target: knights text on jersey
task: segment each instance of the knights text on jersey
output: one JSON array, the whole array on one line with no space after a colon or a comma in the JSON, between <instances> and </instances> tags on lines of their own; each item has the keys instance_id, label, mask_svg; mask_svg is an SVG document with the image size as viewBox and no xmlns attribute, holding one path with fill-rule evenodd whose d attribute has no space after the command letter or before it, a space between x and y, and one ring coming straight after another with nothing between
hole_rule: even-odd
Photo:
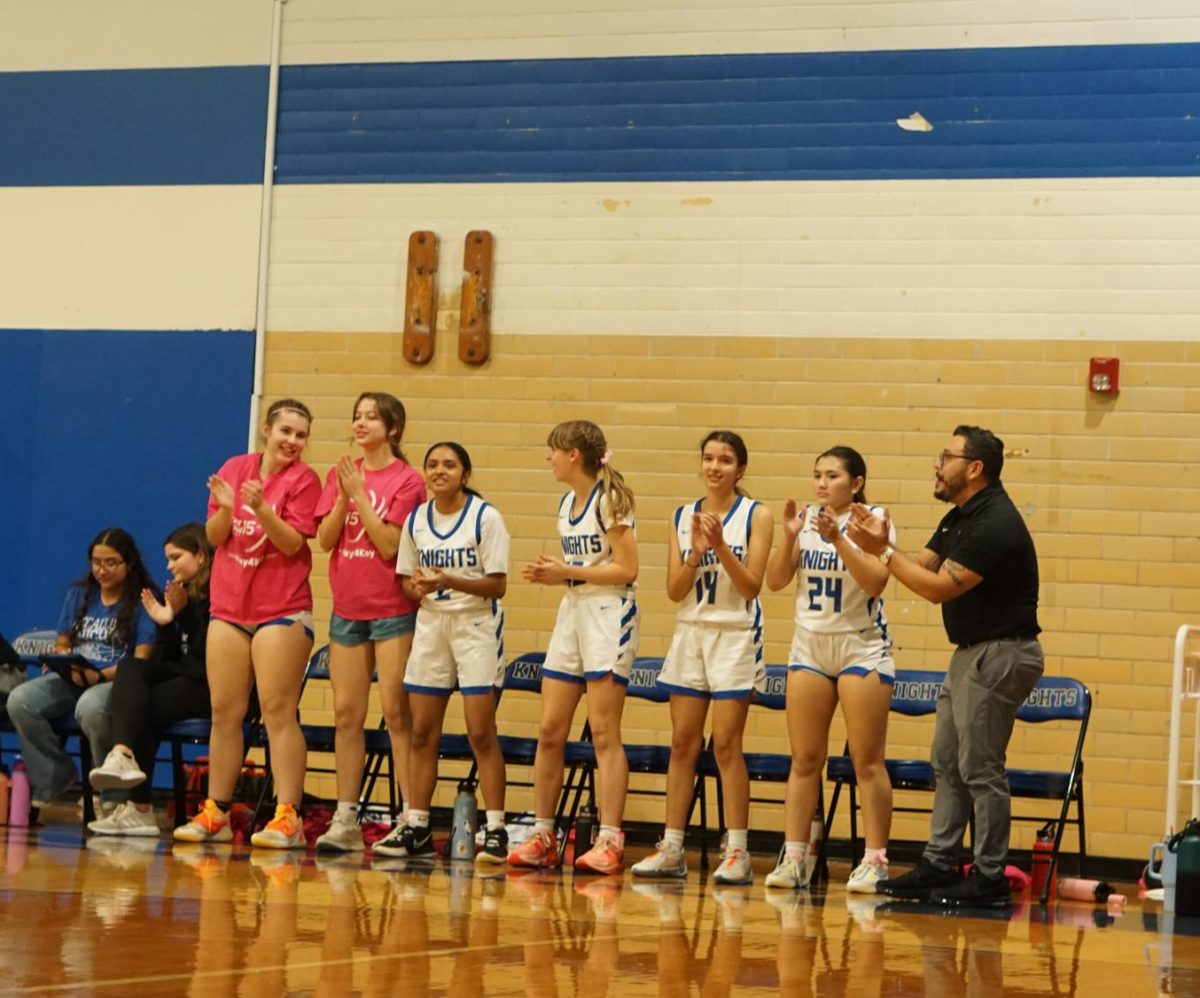
<instances>
[{"instance_id":1,"label":"knights text on jersey","mask_svg":"<svg viewBox=\"0 0 1200 998\"><path fill-rule=\"evenodd\" d=\"M478 580L489 575L507 574L509 537L502 518L496 509L475 495L468 495L464 508L449 516L438 514L434 500L430 500L417 507L410 515L402 532L396 567L397 574L411 577L416 569L443 570L451 575ZM454 612L473 612L494 607L494 601L452 589L440 589L426 595L421 601L421 611Z\"/></svg>"},{"instance_id":2,"label":"knights text on jersey","mask_svg":"<svg viewBox=\"0 0 1200 998\"><path fill-rule=\"evenodd\" d=\"M581 513L576 517L571 516L575 493L567 492L560 502L557 519L557 527L560 538L563 560L569 565L580 567L604 566L613 562L613 555L607 532L616 524L635 529L633 514L614 521L609 501L602 491L601 485L598 481L589 496ZM632 597L636 584L609 586L571 580L566 583L577 595L610 594Z\"/></svg>"},{"instance_id":3,"label":"knights text on jersey","mask_svg":"<svg viewBox=\"0 0 1200 998\"><path fill-rule=\"evenodd\" d=\"M713 550L709 549L701 556L692 591L683 601L678 611L677 619L686 622L754 626L760 615L758 600L746 600L739 593ZM723 537L739 562L745 564L748 557L752 518L758 503L744 496L736 496L733 505L723 518ZM693 514L701 510L701 499L680 507L675 511L674 524L680 551L685 562L693 550Z\"/></svg>"}]
</instances>

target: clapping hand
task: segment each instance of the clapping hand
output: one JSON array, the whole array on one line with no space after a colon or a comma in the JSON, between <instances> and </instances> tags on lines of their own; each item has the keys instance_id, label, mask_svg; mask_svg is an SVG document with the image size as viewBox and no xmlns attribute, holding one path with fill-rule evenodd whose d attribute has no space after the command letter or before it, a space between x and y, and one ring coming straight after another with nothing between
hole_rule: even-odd
<instances>
[{"instance_id":1,"label":"clapping hand","mask_svg":"<svg viewBox=\"0 0 1200 998\"><path fill-rule=\"evenodd\" d=\"M855 503L851 505L851 515L847 525L847 535L864 552L877 555L883 553L888 546L891 533L890 515L885 512L883 517L876 515L865 504Z\"/></svg>"},{"instance_id":2,"label":"clapping hand","mask_svg":"<svg viewBox=\"0 0 1200 998\"><path fill-rule=\"evenodd\" d=\"M798 505L794 499L789 498L785 501L782 521L785 534L789 539L794 541L801 531L804 525L807 513L807 507L798 511Z\"/></svg>"},{"instance_id":3,"label":"clapping hand","mask_svg":"<svg viewBox=\"0 0 1200 998\"><path fill-rule=\"evenodd\" d=\"M336 476L339 490L347 497L357 500L365 494L365 474L355 462L351 455L342 455L339 459L336 466Z\"/></svg>"},{"instance_id":4,"label":"clapping hand","mask_svg":"<svg viewBox=\"0 0 1200 998\"><path fill-rule=\"evenodd\" d=\"M817 530L822 539L827 543L835 542L839 534L839 530L836 518L824 507L820 507L817 514L816 521Z\"/></svg>"},{"instance_id":5,"label":"clapping hand","mask_svg":"<svg viewBox=\"0 0 1200 998\"><path fill-rule=\"evenodd\" d=\"M234 493L232 487L218 475L214 474L207 479L207 486L214 501L219 507L232 511L234 500Z\"/></svg>"},{"instance_id":6,"label":"clapping hand","mask_svg":"<svg viewBox=\"0 0 1200 998\"><path fill-rule=\"evenodd\" d=\"M522 568L522 574L526 581L549 585L559 584L567 580L567 566L565 562L558 558L544 554Z\"/></svg>"},{"instance_id":7,"label":"clapping hand","mask_svg":"<svg viewBox=\"0 0 1200 998\"><path fill-rule=\"evenodd\" d=\"M160 603L150 589L146 588L141 591L141 602L147 614L156 625L167 626L173 622L177 611L172 604L169 594L165 601ZM178 583L168 584L168 591L171 584L178 585Z\"/></svg>"},{"instance_id":8,"label":"clapping hand","mask_svg":"<svg viewBox=\"0 0 1200 998\"><path fill-rule=\"evenodd\" d=\"M240 501L251 510L257 513L263 504L263 484L260 480L251 479L242 483L240 493Z\"/></svg>"}]
</instances>

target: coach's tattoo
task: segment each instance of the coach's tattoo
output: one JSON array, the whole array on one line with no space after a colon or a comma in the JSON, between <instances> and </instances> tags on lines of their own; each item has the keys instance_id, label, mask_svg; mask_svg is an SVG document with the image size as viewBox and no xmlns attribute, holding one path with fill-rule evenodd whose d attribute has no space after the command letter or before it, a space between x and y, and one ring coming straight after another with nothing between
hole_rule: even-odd
<instances>
[{"instance_id":1,"label":"coach's tattoo","mask_svg":"<svg viewBox=\"0 0 1200 998\"><path fill-rule=\"evenodd\" d=\"M951 559L947 559L944 563L945 570L956 586L961 588L964 583L958 572L965 571L965 567Z\"/></svg>"}]
</instances>

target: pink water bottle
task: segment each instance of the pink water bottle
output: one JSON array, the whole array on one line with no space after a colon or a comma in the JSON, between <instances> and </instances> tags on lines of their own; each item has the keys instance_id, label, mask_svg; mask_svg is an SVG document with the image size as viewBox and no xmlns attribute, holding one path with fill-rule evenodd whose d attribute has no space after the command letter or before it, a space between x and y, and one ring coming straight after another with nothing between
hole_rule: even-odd
<instances>
[{"instance_id":1,"label":"pink water bottle","mask_svg":"<svg viewBox=\"0 0 1200 998\"><path fill-rule=\"evenodd\" d=\"M0 766L0 825L7 825L9 817L9 803L10 783L7 770Z\"/></svg>"},{"instance_id":2,"label":"pink water bottle","mask_svg":"<svg viewBox=\"0 0 1200 998\"><path fill-rule=\"evenodd\" d=\"M23 760L18 756L13 768L9 805L9 824L13 827L27 827L29 823L30 808L31 800L28 778Z\"/></svg>"}]
</instances>

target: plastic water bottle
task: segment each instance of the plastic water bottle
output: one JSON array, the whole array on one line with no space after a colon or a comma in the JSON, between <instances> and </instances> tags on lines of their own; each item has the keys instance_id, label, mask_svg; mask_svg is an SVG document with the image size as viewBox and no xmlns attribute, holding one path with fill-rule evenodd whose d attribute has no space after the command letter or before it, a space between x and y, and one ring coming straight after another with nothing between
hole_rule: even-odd
<instances>
[{"instance_id":1,"label":"plastic water bottle","mask_svg":"<svg viewBox=\"0 0 1200 998\"><path fill-rule=\"evenodd\" d=\"M0 825L7 825L9 817L9 806L10 784L8 772L4 767L0 767Z\"/></svg>"},{"instance_id":2,"label":"plastic water bottle","mask_svg":"<svg viewBox=\"0 0 1200 998\"><path fill-rule=\"evenodd\" d=\"M1047 883L1053 880L1052 862L1055 830L1053 824L1048 824L1042 828L1038 830L1032 851L1031 862L1031 882L1029 890L1030 895L1040 897Z\"/></svg>"},{"instance_id":3,"label":"plastic water bottle","mask_svg":"<svg viewBox=\"0 0 1200 998\"><path fill-rule=\"evenodd\" d=\"M1111 885L1103 881L1075 878L1062 878L1057 881L1057 895L1065 899L1106 903L1110 909L1122 909L1127 899L1116 892Z\"/></svg>"},{"instance_id":4,"label":"plastic water bottle","mask_svg":"<svg viewBox=\"0 0 1200 998\"><path fill-rule=\"evenodd\" d=\"M25 766L23 759L19 755L14 764L11 780L9 807L9 824L13 827L28 827L29 823L31 800L31 793Z\"/></svg>"},{"instance_id":5,"label":"plastic water bottle","mask_svg":"<svg viewBox=\"0 0 1200 998\"><path fill-rule=\"evenodd\" d=\"M597 811L594 805L589 802L581 807L574 824L574 856L580 857L590 850L595 843L599 829L599 821Z\"/></svg>"},{"instance_id":6,"label":"plastic water bottle","mask_svg":"<svg viewBox=\"0 0 1200 998\"><path fill-rule=\"evenodd\" d=\"M453 808L452 833L450 848L450 856L452 860L462 860L473 861L475 856L475 839L478 821L477 816L478 806L474 791L474 783L465 779L459 785Z\"/></svg>"}]
</instances>

